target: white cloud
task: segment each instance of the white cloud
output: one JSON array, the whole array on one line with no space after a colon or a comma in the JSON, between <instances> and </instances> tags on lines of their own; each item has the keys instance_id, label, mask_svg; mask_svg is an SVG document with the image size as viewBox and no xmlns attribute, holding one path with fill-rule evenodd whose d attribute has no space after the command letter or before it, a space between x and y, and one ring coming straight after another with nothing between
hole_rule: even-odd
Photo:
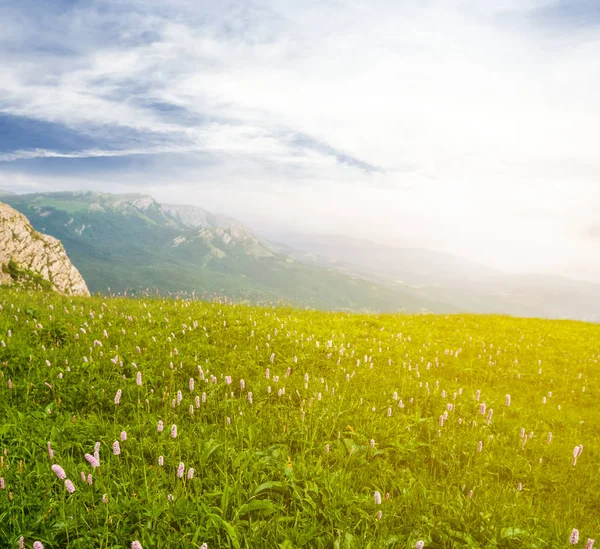
<instances>
[{"instance_id":1,"label":"white cloud","mask_svg":"<svg viewBox=\"0 0 600 549\"><path fill-rule=\"evenodd\" d=\"M122 174L128 185L149 186L159 195L189 197L260 224L279 223L306 229L340 231L382 239L396 238L452 251L511 269L562 269L589 262L590 244L579 229L592 223L600 206L600 161L596 152L600 136L600 44L596 27L545 27L535 11L556 4L550 0L446 0L391 2L382 0L332 1L195 2L170 0L111 4L120 14L96 11L93 2L60 19L66 44L77 52L67 60L61 55L54 64L23 52L20 63L0 63L0 106L6 112L61 123L78 130L119 140L118 127L148 134L146 143L124 145L121 153L105 147L74 152L18 150L0 154L0 161L47 156L76 157L133 154L182 153L140 174ZM154 102L179 106L186 115L209 122L182 122L148 106ZM97 27L118 20L115 42L100 40ZM376 174L335 161L344 156L382 169ZM209 166L192 159L195 152L208 152L217 160ZM143 40L144 31L155 34L157 41ZM8 56L0 48L0 62Z\"/></svg>"}]
</instances>

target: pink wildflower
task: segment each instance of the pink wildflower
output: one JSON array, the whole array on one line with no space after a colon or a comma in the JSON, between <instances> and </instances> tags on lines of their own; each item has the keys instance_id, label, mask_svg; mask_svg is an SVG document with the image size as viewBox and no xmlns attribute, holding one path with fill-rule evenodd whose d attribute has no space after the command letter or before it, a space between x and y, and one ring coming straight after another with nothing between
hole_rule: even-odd
<instances>
[{"instance_id":1,"label":"pink wildflower","mask_svg":"<svg viewBox=\"0 0 600 549\"><path fill-rule=\"evenodd\" d=\"M53 464L51 467L52 471L56 474L58 478L62 480L66 478L66 474L64 470L61 466L57 464Z\"/></svg>"},{"instance_id":2,"label":"pink wildflower","mask_svg":"<svg viewBox=\"0 0 600 549\"><path fill-rule=\"evenodd\" d=\"M376 491L374 494L374 500L375 504L380 505L381 503L381 495L379 491Z\"/></svg>"},{"instance_id":3,"label":"pink wildflower","mask_svg":"<svg viewBox=\"0 0 600 549\"><path fill-rule=\"evenodd\" d=\"M415 545L415 549L423 549L424 545L424 541L420 540L418 541L417 541Z\"/></svg>"},{"instance_id":4,"label":"pink wildflower","mask_svg":"<svg viewBox=\"0 0 600 549\"><path fill-rule=\"evenodd\" d=\"M127 435L126 431L122 431L120 436L121 440L122 441L126 441L127 439Z\"/></svg>"},{"instance_id":5,"label":"pink wildflower","mask_svg":"<svg viewBox=\"0 0 600 549\"><path fill-rule=\"evenodd\" d=\"M44 548L43 544L39 541L35 541L33 545L33 549L44 549Z\"/></svg>"},{"instance_id":6,"label":"pink wildflower","mask_svg":"<svg viewBox=\"0 0 600 549\"><path fill-rule=\"evenodd\" d=\"M134 541L133 541L131 545L131 549L143 549L143 548L140 542L136 540Z\"/></svg>"},{"instance_id":7,"label":"pink wildflower","mask_svg":"<svg viewBox=\"0 0 600 549\"><path fill-rule=\"evenodd\" d=\"M159 420L158 424L157 429L159 433L163 432L164 426L163 421L161 420Z\"/></svg>"},{"instance_id":8,"label":"pink wildflower","mask_svg":"<svg viewBox=\"0 0 600 549\"><path fill-rule=\"evenodd\" d=\"M176 438L177 436L177 427L174 423L171 428L171 436L172 438Z\"/></svg>"},{"instance_id":9,"label":"pink wildflower","mask_svg":"<svg viewBox=\"0 0 600 549\"><path fill-rule=\"evenodd\" d=\"M183 478L185 466L183 462L180 462L179 466L178 467L177 474L178 478Z\"/></svg>"},{"instance_id":10,"label":"pink wildflower","mask_svg":"<svg viewBox=\"0 0 600 549\"><path fill-rule=\"evenodd\" d=\"M585 549L593 549L593 548L595 541L594 539L588 538L585 547Z\"/></svg>"},{"instance_id":11,"label":"pink wildflower","mask_svg":"<svg viewBox=\"0 0 600 549\"><path fill-rule=\"evenodd\" d=\"M188 469L187 478L188 480L192 480L195 472L195 470L194 468L190 468Z\"/></svg>"},{"instance_id":12,"label":"pink wildflower","mask_svg":"<svg viewBox=\"0 0 600 549\"><path fill-rule=\"evenodd\" d=\"M121 398L122 392L120 388L116 393L114 401L115 405L119 405L119 403Z\"/></svg>"},{"instance_id":13,"label":"pink wildflower","mask_svg":"<svg viewBox=\"0 0 600 549\"><path fill-rule=\"evenodd\" d=\"M91 474L88 474L87 478L87 482L90 487L93 483L93 478Z\"/></svg>"},{"instance_id":14,"label":"pink wildflower","mask_svg":"<svg viewBox=\"0 0 600 549\"><path fill-rule=\"evenodd\" d=\"M73 494L75 491L75 487L70 479L65 479L65 487L67 491L71 494Z\"/></svg>"},{"instance_id":15,"label":"pink wildflower","mask_svg":"<svg viewBox=\"0 0 600 549\"><path fill-rule=\"evenodd\" d=\"M99 467L100 464L98 459L95 457L89 454L85 454L85 458L92 467L95 468Z\"/></svg>"},{"instance_id":16,"label":"pink wildflower","mask_svg":"<svg viewBox=\"0 0 600 549\"><path fill-rule=\"evenodd\" d=\"M578 543L579 539L579 532L577 529L573 529L570 535L570 537L569 541L572 545L576 545Z\"/></svg>"},{"instance_id":17,"label":"pink wildflower","mask_svg":"<svg viewBox=\"0 0 600 549\"><path fill-rule=\"evenodd\" d=\"M142 384L142 372L140 371L138 371L136 375L136 384L139 386L143 385Z\"/></svg>"},{"instance_id":18,"label":"pink wildflower","mask_svg":"<svg viewBox=\"0 0 600 549\"><path fill-rule=\"evenodd\" d=\"M120 446L118 441L114 441L113 446L113 454L116 455L120 455L121 449L120 451Z\"/></svg>"}]
</instances>

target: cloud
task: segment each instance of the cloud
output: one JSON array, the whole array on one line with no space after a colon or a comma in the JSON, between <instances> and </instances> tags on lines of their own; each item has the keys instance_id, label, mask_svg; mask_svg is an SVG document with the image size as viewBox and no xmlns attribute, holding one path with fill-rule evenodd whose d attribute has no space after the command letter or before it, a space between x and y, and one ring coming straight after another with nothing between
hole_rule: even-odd
<instances>
[{"instance_id":1,"label":"cloud","mask_svg":"<svg viewBox=\"0 0 600 549\"><path fill-rule=\"evenodd\" d=\"M119 170L120 184L138 188L169 189L183 197L251 218L257 223L284 223L306 229L339 230L384 239L391 235L516 268L554 266L558 256L570 264L590 251L581 227L592 222L599 208L600 76L597 2L585 0L438 0L418 1L266 0L224 1L158 0L59 2L26 1L0 7L0 19L10 22L0 38L0 124L12 119L10 132L0 133L0 175L26 186L44 180L49 187L76 185L103 187L102 170ZM15 119L25 125L16 140ZM538 245L544 233L549 243Z\"/></svg>"}]
</instances>

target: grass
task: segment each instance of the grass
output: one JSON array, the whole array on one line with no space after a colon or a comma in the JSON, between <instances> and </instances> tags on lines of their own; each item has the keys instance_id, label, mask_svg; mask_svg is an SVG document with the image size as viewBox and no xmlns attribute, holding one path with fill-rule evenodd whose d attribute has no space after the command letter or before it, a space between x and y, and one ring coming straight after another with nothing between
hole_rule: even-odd
<instances>
[{"instance_id":1,"label":"grass","mask_svg":"<svg viewBox=\"0 0 600 549\"><path fill-rule=\"evenodd\" d=\"M65 297L13 289L0 291L0 477L0 547L17 547L21 535L29 548L38 539L47 548L125 548L138 539L144 548L241 548L406 548L422 539L428 548L478 547L519 548L568 547L572 528L580 530L581 545L600 534L598 370L600 327L591 324L520 319L496 316L365 316L170 300ZM71 495L50 467L59 463L77 490ZM94 469L85 459L99 441L100 466ZM581 443L585 449L573 466L573 449ZM177 478L178 464L184 463L184 478ZM113 442L119 440L121 453L113 455ZM375 504L374 492L381 492L382 504ZM171 425L177 425L177 438L171 438ZM123 391L118 406L114 402L117 391Z\"/></svg>"}]
</instances>

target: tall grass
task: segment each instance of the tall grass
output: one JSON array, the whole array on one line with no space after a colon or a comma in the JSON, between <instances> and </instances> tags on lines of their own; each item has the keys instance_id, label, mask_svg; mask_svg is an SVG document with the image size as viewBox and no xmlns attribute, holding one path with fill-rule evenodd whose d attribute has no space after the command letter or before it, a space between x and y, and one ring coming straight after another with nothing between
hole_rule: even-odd
<instances>
[{"instance_id":1,"label":"tall grass","mask_svg":"<svg viewBox=\"0 0 600 549\"><path fill-rule=\"evenodd\" d=\"M52 294L2 290L0 294L0 472L0 547L18 547L21 535L26 548L38 540L47 548L123 548L137 541L147 548L334 548L414 547L421 539L426 547L569 547L572 529L579 530L579 546L600 534L599 403L600 327L591 324L518 319L496 316L368 316L271 309L185 301L67 298ZM51 467L59 464L76 490L72 494ZM98 442L99 467L93 467L84 455L93 456ZM574 451L584 446L574 465Z\"/></svg>"}]
</instances>

